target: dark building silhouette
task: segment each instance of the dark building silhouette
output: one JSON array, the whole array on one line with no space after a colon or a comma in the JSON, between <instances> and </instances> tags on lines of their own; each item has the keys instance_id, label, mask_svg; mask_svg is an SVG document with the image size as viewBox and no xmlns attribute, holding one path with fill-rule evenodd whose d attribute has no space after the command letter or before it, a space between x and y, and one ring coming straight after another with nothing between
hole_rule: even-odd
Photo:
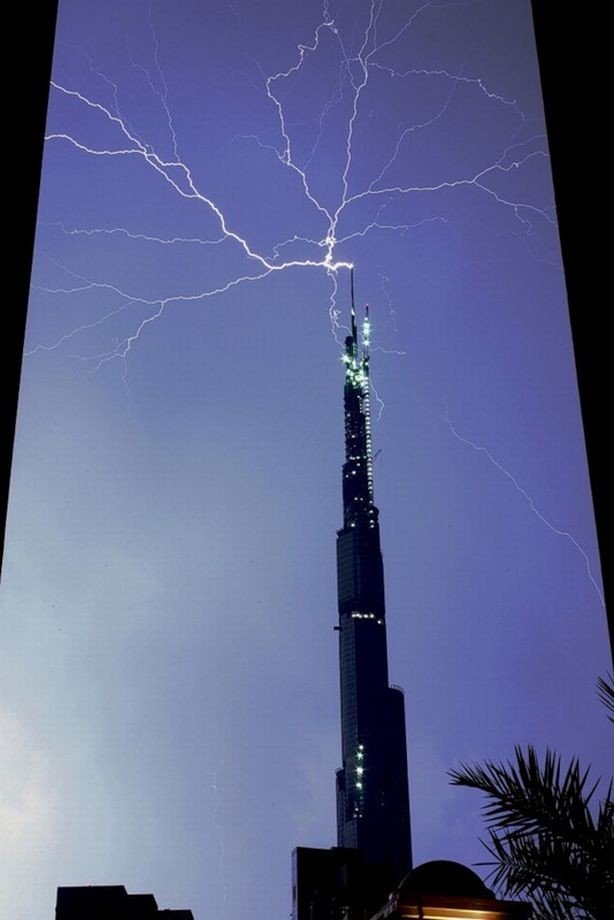
<instances>
[{"instance_id":1,"label":"dark building silhouette","mask_svg":"<svg viewBox=\"0 0 614 920\"><path fill-rule=\"evenodd\" d=\"M341 700L342 766L337 772L337 842L339 847L359 849L367 861L392 866L399 878L411 867L411 856L404 702L402 690L389 686L387 653L384 580L377 508L374 503L369 385L369 320L367 307L359 340L352 296L351 331L345 342L345 375L344 398L345 430L345 462L343 466L343 527L337 534L337 564Z\"/></svg>"},{"instance_id":2,"label":"dark building silhouette","mask_svg":"<svg viewBox=\"0 0 614 920\"><path fill-rule=\"evenodd\" d=\"M181 910L159 909L153 894L128 894L123 886L85 886L83 887L60 887L57 892L56 913L56 920L150 920L157 917L173 920L195 920L191 910Z\"/></svg>"},{"instance_id":3,"label":"dark building silhouette","mask_svg":"<svg viewBox=\"0 0 614 920\"><path fill-rule=\"evenodd\" d=\"M294 850L292 883L293 903L293 920L368 920L386 900L389 892L395 887L394 876L389 867L367 862L359 849L334 847L329 849L298 847Z\"/></svg>"},{"instance_id":4,"label":"dark building silhouette","mask_svg":"<svg viewBox=\"0 0 614 920\"><path fill-rule=\"evenodd\" d=\"M337 820L337 846L329 850L298 847L293 854L293 920L330 920L337 917L366 917L366 907L374 910L411 867L410 819L403 691L389 685L387 651L384 580L377 508L374 503L369 381L369 325L368 307L359 333L357 328L352 277L351 329L345 341L344 417L345 421L345 459L342 476L343 526L337 533L338 623L341 709L342 766L336 773Z\"/></svg>"},{"instance_id":5,"label":"dark building silhouette","mask_svg":"<svg viewBox=\"0 0 614 920\"><path fill-rule=\"evenodd\" d=\"M532 914L531 906L525 903L497 900L492 892L473 871L457 862L445 860L437 860L425 863L410 872L388 898L383 906L374 915L364 914L371 920L461 920L529 920Z\"/></svg>"}]
</instances>

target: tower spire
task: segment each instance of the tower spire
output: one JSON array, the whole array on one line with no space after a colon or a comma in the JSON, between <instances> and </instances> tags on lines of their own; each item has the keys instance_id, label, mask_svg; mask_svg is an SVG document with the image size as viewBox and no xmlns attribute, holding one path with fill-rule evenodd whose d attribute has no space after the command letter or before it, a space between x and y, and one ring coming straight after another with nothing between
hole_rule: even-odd
<instances>
[{"instance_id":1,"label":"tower spire","mask_svg":"<svg viewBox=\"0 0 614 920\"><path fill-rule=\"evenodd\" d=\"M345 421L345 461L343 472L344 525L354 527L360 519L368 520L372 527L378 512L374 505L373 486L369 367L370 328L368 310L366 306L359 340L354 295L354 278L352 269L351 274L351 321L350 332L345 341L345 353L343 357L346 368L344 395Z\"/></svg>"}]
</instances>

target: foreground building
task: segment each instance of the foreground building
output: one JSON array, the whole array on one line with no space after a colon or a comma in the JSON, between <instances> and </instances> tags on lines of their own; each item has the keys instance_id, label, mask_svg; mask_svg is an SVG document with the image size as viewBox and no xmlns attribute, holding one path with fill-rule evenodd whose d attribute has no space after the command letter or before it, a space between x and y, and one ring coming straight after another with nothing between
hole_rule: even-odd
<instances>
[{"instance_id":1,"label":"foreground building","mask_svg":"<svg viewBox=\"0 0 614 920\"><path fill-rule=\"evenodd\" d=\"M373 915L364 913L371 920L529 920L531 913L531 905L510 901L499 901L474 872L461 864L452 861L438 860L423 864L409 873L394 892L390 894L384 906Z\"/></svg>"},{"instance_id":2,"label":"foreground building","mask_svg":"<svg viewBox=\"0 0 614 920\"><path fill-rule=\"evenodd\" d=\"M152 894L128 894L123 886L82 886L78 887L58 887L55 920L151 920L158 917L170 920L195 920L191 910L162 910L158 908L155 898Z\"/></svg>"}]
</instances>

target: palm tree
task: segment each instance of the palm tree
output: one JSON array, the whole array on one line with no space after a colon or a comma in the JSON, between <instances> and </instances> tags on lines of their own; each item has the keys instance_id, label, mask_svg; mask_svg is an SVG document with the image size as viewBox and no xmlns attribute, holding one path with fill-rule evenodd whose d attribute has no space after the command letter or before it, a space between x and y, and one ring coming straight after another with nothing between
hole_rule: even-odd
<instances>
[{"instance_id":1,"label":"palm tree","mask_svg":"<svg viewBox=\"0 0 614 920\"><path fill-rule=\"evenodd\" d=\"M561 770L561 757L547 749L542 765L534 748L530 746L525 750L515 747L515 762L499 763L488 761L482 765L463 765L450 773L452 783L479 789L489 797L484 809L489 837L488 842L483 842L493 858L482 864L491 867L489 879L498 892L509 897L524 897L532 903L535 917L541 920L612 920L614 916L614 801L611 781L601 802L594 806L594 798L599 782L589 783L589 770L582 770L576 757L565 771ZM614 713L614 687L600 679L599 692L609 709Z\"/></svg>"}]
</instances>

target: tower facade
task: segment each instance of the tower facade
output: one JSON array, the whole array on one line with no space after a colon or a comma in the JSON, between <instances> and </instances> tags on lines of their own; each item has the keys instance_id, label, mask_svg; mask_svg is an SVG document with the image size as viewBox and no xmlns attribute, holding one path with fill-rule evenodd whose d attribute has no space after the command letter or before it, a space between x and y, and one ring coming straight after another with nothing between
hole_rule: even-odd
<instances>
[{"instance_id":1,"label":"tower facade","mask_svg":"<svg viewBox=\"0 0 614 920\"><path fill-rule=\"evenodd\" d=\"M345 460L342 473L343 525L337 534L338 622L341 706L342 767L336 772L337 846L328 849L297 847L293 852L292 887L292 920L364 920L376 912L412 866L404 702L402 690L389 686L383 564L380 546L379 513L374 503L369 380L369 354L370 326L367 308L359 331L356 320L352 276L350 333L345 340L344 367Z\"/></svg>"},{"instance_id":2,"label":"tower facade","mask_svg":"<svg viewBox=\"0 0 614 920\"><path fill-rule=\"evenodd\" d=\"M352 283L351 329L345 341L344 365L345 461L343 467L343 527L337 533L338 621L341 704L342 767L336 773L337 812L337 846L358 849L367 862L388 865L400 877L411 868L411 852L404 700L402 690L389 686L388 671L384 580L379 528L379 514L374 502L369 380L369 356L370 326L367 307L359 332L357 327Z\"/></svg>"}]
</instances>

